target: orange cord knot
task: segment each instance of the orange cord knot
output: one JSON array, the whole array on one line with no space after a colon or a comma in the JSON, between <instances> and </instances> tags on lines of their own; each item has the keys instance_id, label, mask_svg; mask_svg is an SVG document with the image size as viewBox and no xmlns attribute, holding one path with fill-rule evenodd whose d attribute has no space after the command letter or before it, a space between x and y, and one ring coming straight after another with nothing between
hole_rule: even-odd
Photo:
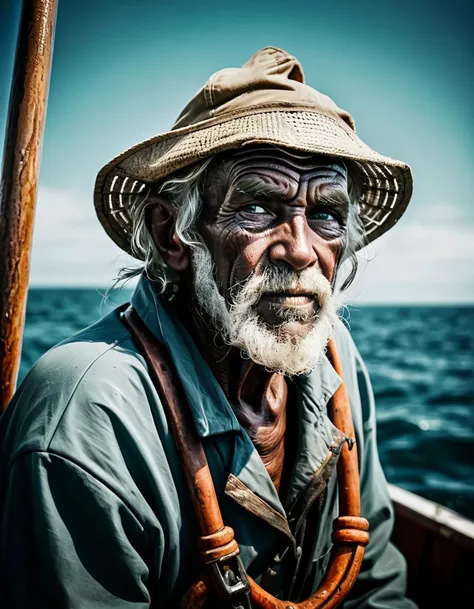
<instances>
[{"instance_id":1,"label":"orange cord knot","mask_svg":"<svg viewBox=\"0 0 474 609\"><path fill-rule=\"evenodd\" d=\"M234 532L232 528L225 525L222 529L210 535L204 536L199 538L198 545L202 559L205 564L211 563L223 558L229 558L239 554L240 550L238 545L234 538Z\"/></svg>"},{"instance_id":2,"label":"orange cord knot","mask_svg":"<svg viewBox=\"0 0 474 609\"><path fill-rule=\"evenodd\" d=\"M365 546L369 543L369 532L368 534L369 524L366 518L351 516L343 516L334 520L333 527L332 540L334 544L357 544Z\"/></svg>"}]
</instances>

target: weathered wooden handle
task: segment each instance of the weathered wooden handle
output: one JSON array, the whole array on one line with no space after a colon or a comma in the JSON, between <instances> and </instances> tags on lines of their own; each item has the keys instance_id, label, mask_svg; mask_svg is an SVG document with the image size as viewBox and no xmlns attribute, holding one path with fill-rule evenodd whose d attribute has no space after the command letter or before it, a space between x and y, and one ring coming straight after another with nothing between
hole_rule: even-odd
<instances>
[{"instance_id":1,"label":"weathered wooden handle","mask_svg":"<svg viewBox=\"0 0 474 609\"><path fill-rule=\"evenodd\" d=\"M25 321L31 251L42 142L46 112L57 6L57 0L23 0L8 113L0 191L0 411L5 409L14 393L20 364L23 330Z\"/></svg>"}]
</instances>

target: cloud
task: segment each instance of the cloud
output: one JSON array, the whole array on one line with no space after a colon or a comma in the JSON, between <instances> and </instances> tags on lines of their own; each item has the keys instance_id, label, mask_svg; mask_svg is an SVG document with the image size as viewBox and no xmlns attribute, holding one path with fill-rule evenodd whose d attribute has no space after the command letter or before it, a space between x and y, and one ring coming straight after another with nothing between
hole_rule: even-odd
<instances>
[{"instance_id":1,"label":"cloud","mask_svg":"<svg viewBox=\"0 0 474 609\"><path fill-rule=\"evenodd\" d=\"M361 273L354 287L348 293L362 302L474 302L474 226L469 223L464 224L451 222L439 223L433 217L429 223L403 223L362 252Z\"/></svg>"},{"instance_id":2,"label":"cloud","mask_svg":"<svg viewBox=\"0 0 474 609\"><path fill-rule=\"evenodd\" d=\"M119 267L126 265L132 260L114 244L102 228L95 214L91 195L85 196L77 192L40 185L37 203L30 280L33 285L82 285L107 286L113 279Z\"/></svg>"}]
</instances>

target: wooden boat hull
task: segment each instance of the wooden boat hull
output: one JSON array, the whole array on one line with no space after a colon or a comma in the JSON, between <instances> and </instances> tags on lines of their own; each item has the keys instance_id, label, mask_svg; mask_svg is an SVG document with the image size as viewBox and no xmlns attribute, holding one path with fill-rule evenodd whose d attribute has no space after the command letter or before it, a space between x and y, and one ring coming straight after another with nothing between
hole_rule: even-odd
<instances>
[{"instance_id":1,"label":"wooden boat hull","mask_svg":"<svg viewBox=\"0 0 474 609\"><path fill-rule=\"evenodd\" d=\"M440 505L395 486L390 485L390 492L396 515L395 524L392 540L406 558L408 567L408 597L414 600L421 609L433 609L440 607L448 609L474 606L474 602L471 598L474 584L474 523L458 514Z\"/></svg>"}]
</instances>

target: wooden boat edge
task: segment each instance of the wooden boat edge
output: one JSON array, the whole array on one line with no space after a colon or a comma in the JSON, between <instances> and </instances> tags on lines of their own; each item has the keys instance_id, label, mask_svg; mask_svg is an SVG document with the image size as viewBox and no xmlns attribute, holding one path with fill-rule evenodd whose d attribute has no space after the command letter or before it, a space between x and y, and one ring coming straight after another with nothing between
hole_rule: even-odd
<instances>
[{"instance_id":1,"label":"wooden boat edge","mask_svg":"<svg viewBox=\"0 0 474 609\"><path fill-rule=\"evenodd\" d=\"M456 512L428 499L389 483L390 495L397 517L401 516L419 524L433 533L450 540L469 550L474 551L474 522Z\"/></svg>"}]
</instances>

